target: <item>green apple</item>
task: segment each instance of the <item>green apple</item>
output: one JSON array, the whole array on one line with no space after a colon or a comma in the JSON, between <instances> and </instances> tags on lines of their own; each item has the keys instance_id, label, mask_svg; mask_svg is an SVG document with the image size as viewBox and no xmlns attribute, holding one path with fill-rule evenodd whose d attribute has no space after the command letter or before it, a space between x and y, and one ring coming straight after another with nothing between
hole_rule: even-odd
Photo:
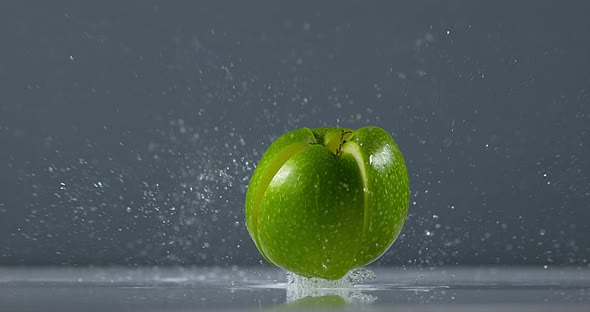
<instances>
[{"instance_id":1,"label":"green apple","mask_svg":"<svg viewBox=\"0 0 590 312\"><path fill-rule=\"evenodd\" d=\"M269 263L302 276L329 279L339 279L351 269L369 264L378 258L389 248L400 233L407 214L410 193L406 165L398 146L387 132L378 127L371 126L356 130L344 128L303 128L285 133L272 143L259 162L252 176L246 195L245 213L248 232L263 256Z\"/></svg>"}]
</instances>

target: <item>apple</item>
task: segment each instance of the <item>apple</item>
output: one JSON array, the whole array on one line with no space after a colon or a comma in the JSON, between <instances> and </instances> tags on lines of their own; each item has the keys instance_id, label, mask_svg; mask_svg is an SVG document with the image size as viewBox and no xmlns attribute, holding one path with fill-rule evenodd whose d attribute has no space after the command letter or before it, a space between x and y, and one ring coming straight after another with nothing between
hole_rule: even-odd
<instances>
[{"instance_id":1,"label":"apple","mask_svg":"<svg viewBox=\"0 0 590 312\"><path fill-rule=\"evenodd\" d=\"M399 234L406 218L410 194L407 170L402 154L392 137L382 128L371 126L356 130L345 128L302 128L285 133L273 142L260 160L252 176L247 190L245 208L247 230L263 257L271 264L303 276L330 279L340 279L351 269L369 264L381 256L393 243Z\"/></svg>"}]
</instances>

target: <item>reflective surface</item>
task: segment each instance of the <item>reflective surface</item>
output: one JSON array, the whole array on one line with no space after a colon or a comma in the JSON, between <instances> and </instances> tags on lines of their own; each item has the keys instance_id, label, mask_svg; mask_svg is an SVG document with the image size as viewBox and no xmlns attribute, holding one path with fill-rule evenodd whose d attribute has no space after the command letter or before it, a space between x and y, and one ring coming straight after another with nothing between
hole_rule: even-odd
<instances>
[{"instance_id":1,"label":"reflective surface","mask_svg":"<svg viewBox=\"0 0 590 312\"><path fill-rule=\"evenodd\" d=\"M183 311L206 310L259 310L270 311L308 309L335 309L377 311L590 311L590 268L540 268L520 267L498 268L466 268L456 267L429 269L406 269L374 268L377 277L351 288L340 288L302 287L287 283L285 271L267 267L244 268L198 268L0 268L0 311Z\"/></svg>"}]
</instances>

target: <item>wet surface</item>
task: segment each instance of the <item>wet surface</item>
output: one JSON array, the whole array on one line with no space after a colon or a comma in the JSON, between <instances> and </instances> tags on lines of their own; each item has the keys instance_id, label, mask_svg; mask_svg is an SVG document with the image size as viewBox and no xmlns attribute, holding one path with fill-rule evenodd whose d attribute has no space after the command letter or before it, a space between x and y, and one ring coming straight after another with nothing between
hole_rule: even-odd
<instances>
[{"instance_id":1,"label":"wet surface","mask_svg":"<svg viewBox=\"0 0 590 312\"><path fill-rule=\"evenodd\" d=\"M267 311L309 309L334 309L376 311L590 311L590 268L533 268L529 267L475 268L455 267L428 269L373 268L377 277L351 287L327 288L320 285L302 287L287 283L285 271L263 267L243 268L197 268L0 268L0 311L183 311L206 310L262 310Z\"/></svg>"}]
</instances>

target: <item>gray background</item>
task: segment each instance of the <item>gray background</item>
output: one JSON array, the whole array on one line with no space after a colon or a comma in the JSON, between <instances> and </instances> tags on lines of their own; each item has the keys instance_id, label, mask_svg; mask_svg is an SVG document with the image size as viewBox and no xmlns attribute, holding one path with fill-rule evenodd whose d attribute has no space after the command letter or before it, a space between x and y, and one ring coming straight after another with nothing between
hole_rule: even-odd
<instances>
[{"instance_id":1,"label":"gray background","mask_svg":"<svg viewBox=\"0 0 590 312\"><path fill-rule=\"evenodd\" d=\"M588 265L590 246L589 128L590 124L590 6L583 1L475 2L471 1L345 2L283 2L216 3L150 1L45 3L3 2L0 7L0 264L127 264L242 265L263 263L244 227L243 203L249 176L266 147L281 133L298 127L379 125L392 134L406 156L412 189L409 218L399 239L379 263L393 265L491 264Z\"/></svg>"}]
</instances>

